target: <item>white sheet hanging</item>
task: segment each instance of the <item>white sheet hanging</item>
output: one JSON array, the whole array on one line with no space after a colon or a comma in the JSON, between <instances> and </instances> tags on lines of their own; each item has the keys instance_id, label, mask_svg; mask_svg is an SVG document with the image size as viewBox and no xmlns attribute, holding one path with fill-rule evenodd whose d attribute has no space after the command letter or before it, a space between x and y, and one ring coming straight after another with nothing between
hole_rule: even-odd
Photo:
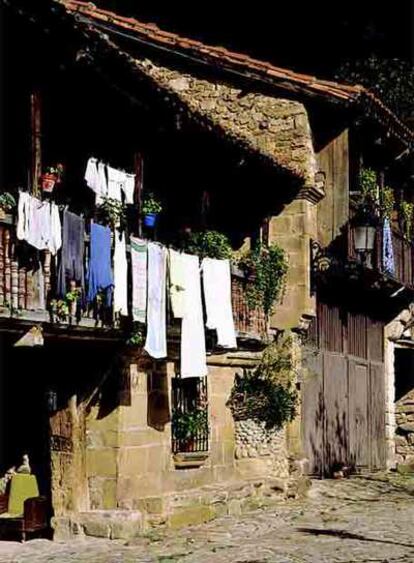
<instances>
[{"instance_id":1,"label":"white sheet hanging","mask_svg":"<svg viewBox=\"0 0 414 563\"><path fill-rule=\"evenodd\" d=\"M148 287L147 334L145 348L149 355L155 358L164 358L167 354L166 323L166 249L155 243L148 243Z\"/></svg>"},{"instance_id":2,"label":"white sheet hanging","mask_svg":"<svg viewBox=\"0 0 414 563\"><path fill-rule=\"evenodd\" d=\"M172 249L169 249L169 291L173 316L176 318L183 318L184 314L184 292L185 276L183 254Z\"/></svg>"},{"instance_id":3,"label":"white sheet hanging","mask_svg":"<svg viewBox=\"0 0 414 563\"><path fill-rule=\"evenodd\" d=\"M124 316L128 316L128 279L127 281L128 269L126 251L125 235L123 232L120 238L118 230L115 230L114 268L114 289L113 300L114 312Z\"/></svg>"},{"instance_id":4,"label":"white sheet hanging","mask_svg":"<svg viewBox=\"0 0 414 563\"><path fill-rule=\"evenodd\" d=\"M202 262L203 282L204 295L207 315L207 319L206 326L210 329L215 329L217 333L218 345L227 348L237 348L237 344L233 316L231 298L231 285L230 264L229 260L220 260L209 258L204 258Z\"/></svg>"},{"instance_id":5,"label":"white sheet hanging","mask_svg":"<svg viewBox=\"0 0 414 563\"><path fill-rule=\"evenodd\" d=\"M184 266L184 313L182 322L181 339L181 377L202 377L207 375L206 353L201 291L201 285L199 259L197 256L182 254Z\"/></svg>"},{"instance_id":6,"label":"white sheet hanging","mask_svg":"<svg viewBox=\"0 0 414 563\"><path fill-rule=\"evenodd\" d=\"M147 305L147 242L143 240L130 236L131 252L132 284L132 315L134 321L145 323L146 319Z\"/></svg>"}]
</instances>

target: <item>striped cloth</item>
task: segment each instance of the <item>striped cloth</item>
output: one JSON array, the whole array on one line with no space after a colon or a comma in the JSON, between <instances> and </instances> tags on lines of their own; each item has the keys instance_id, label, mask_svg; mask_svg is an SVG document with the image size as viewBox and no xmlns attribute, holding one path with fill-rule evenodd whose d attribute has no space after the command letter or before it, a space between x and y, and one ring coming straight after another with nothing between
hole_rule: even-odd
<instances>
[{"instance_id":1,"label":"striped cloth","mask_svg":"<svg viewBox=\"0 0 414 563\"><path fill-rule=\"evenodd\" d=\"M131 252L132 280L133 291L132 292L132 310L133 320L144 323L146 322L147 296L147 243L143 240L130 236Z\"/></svg>"}]
</instances>

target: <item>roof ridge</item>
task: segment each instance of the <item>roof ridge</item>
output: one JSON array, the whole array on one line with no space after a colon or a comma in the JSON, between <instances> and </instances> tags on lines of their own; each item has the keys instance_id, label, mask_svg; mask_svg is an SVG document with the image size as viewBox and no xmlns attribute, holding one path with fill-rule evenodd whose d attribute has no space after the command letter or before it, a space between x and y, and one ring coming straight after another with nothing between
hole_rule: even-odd
<instances>
[{"instance_id":1,"label":"roof ridge","mask_svg":"<svg viewBox=\"0 0 414 563\"><path fill-rule=\"evenodd\" d=\"M144 23L132 17L123 16L111 11L100 8L91 2L83 0L53 0L64 6L69 13L79 13L97 21L106 22L140 34L157 43L180 48L197 54L205 60L217 62L224 68L228 65L227 69L231 66L236 69L246 69L258 73L260 79L273 78L283 80L284 84L279 84L282 88L289 89L300 88L305 88L306 93L334 98L339 101L351 103L360 102L368 102L369 106L374 105L378 111L386 114L387 122L391 119L400 130L401 136L409 144L414 143L414 132L385 104L375 94L360 84L352 85L319 78L274 65L270 62L257 59L245 54L229 50L224 47L207 45L198 40L185 37L173 32L162 30L154 23ZM274 87L279 85L274 81Z\"/></svg>"}]
</instances>

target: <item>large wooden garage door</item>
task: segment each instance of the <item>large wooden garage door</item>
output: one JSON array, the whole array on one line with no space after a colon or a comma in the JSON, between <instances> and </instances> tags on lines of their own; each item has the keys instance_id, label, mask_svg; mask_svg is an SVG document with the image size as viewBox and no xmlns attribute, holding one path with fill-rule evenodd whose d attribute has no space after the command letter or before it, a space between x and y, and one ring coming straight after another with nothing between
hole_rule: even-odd
<instances>
[{"instance_id":1,"label":"large wooden garage door","mask_svg":"<svg viewBox=\"0 0 414 563\"><path fill-rule=\"evenodd\" d=\"M364 315L342 311L336 306L319 303L313 345L309 348L306 362L307 368L303 388L302 423L303 440L312 474L329 475L336 465L349 465L357 470L385 468L386 460L385 437L385 382L383 358L383 324Z\"/></svg>"}]
</instances>

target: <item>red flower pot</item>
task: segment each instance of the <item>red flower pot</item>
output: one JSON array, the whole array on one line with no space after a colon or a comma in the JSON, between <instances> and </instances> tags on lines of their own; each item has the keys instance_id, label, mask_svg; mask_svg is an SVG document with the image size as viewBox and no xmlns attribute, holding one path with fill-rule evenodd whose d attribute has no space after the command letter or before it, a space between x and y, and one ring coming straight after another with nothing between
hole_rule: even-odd
<instances>
[{"instance_id":1,"label":"red flower pot","mask_svg":"<svg viewBox=\"0 0 414 563\"><path fill-rule=\"evenodd\" d=\"M41 176L41 183L43 191L48 192L52 192L57 181L57 177L55 174L47 173Z\"/></svg>"}]
</instances>

